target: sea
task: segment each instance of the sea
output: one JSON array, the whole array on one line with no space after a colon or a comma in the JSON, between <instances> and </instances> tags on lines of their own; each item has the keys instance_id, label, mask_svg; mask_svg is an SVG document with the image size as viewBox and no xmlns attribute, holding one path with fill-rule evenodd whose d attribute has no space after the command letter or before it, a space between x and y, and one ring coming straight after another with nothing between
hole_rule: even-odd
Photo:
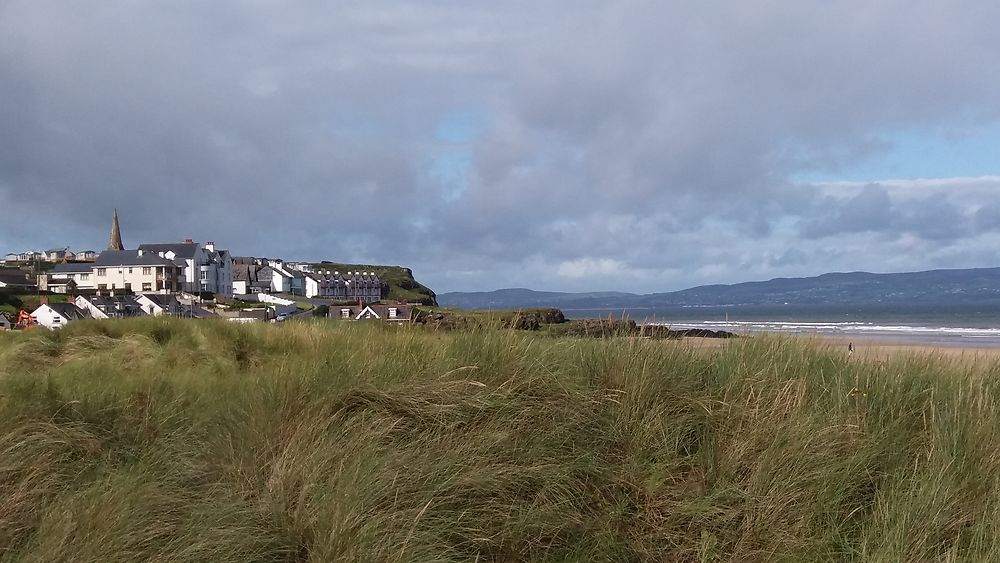
<instances>
[{"instance_id":1,"label":"sea","mask_svg":"<svg viewBox=\"0 0 1000 563\"><path fill-rule=\"evenodd\" d=\"M892 305L871 304L863 305L742 305L720 306L680 306L667 308L593 309L563 309L564 314L571 319L596 318L629 318L639 323L668 326L672 328L696 328L727 331L739 334L769 333L834 337L895 344L972 348L1000 348L1000 303L989 304L937 305L928 304Z\"/></svg>"}]
</instances>

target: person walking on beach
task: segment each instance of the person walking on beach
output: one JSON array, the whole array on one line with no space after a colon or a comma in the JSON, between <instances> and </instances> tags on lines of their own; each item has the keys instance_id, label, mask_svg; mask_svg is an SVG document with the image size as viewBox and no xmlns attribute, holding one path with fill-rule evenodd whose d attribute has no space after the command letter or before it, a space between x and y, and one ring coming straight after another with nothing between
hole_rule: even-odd
<instances>
[{"instance_id":1,"label":"person walking on beach","mask_svg":"<svg viewBox=\"0 0 1000 563\"><path fill-rule=\"evenodd\" d=\"M853 343L851 342L849 342L848 350L849 354L853 354L854 349L853 347Z\"/></svg>"}]
</instances>

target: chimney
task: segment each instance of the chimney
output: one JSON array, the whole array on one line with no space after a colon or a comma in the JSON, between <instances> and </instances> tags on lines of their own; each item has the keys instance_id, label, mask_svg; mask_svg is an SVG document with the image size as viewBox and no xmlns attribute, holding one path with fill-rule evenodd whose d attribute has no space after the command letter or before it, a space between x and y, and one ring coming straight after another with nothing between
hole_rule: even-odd
<instances>
[{"instance_id":1,"label":"chimney","mask_svg":"<svg viewBox=\"0 0 1000 563\"><path fill-rule=\"evenodd\" d=\"M215 251L214 241L210 241L206 242L205 247L208 251L213 252Z\"/></svg>"},{"instance_id":2,"label":"chimney","mask_svg":"<svg viewBox=\"0 0 1000 563\"><path fill-rule=\"evenodd\" d=\"M183 244L192 244L194 243L193 239L187 238L189 239L184 239Z\"/></svg>"}]
</instances>

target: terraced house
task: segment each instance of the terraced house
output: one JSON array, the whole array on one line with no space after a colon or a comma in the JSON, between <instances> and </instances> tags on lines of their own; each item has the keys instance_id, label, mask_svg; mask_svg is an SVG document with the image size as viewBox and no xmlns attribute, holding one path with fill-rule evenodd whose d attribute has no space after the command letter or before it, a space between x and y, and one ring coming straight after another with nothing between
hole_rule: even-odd
<instances>
[{"instance_id":1,"label":"terraced house","mask_svg":"<svg viewBox=\"0 0 1000 563\"><path fill-rule=\"evenodd\" d=\"M375 272L347 272L342 275L339 271L321 270L305 274L305 293L307 297L319 297L345 301L361 301L367 303L373 303L381 301L384 285Z\"/></svg>"}]
</instances>

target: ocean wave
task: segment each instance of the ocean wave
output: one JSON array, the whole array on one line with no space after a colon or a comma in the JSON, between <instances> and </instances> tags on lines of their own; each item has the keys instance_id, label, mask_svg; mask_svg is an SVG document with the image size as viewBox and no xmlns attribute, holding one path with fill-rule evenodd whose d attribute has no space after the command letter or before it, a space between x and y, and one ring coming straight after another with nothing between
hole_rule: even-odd
<instances>
[{"instance_id":1,"label":"ocean wave","mask_svg":"<svg viewBox=\"0 0 1000 563\"><path fill-rule=\"evenodd\" d=\"M805 322L783 321L681 321L679 322L657 322L649 324L680 329L691 328L721 330L739 333L764 332L792 333L841 334L875 335L879 334L959 336L963 337L1000 338L1000 328L986 328L881 324L866 322Z\"/></svg>"}]
</instances>

